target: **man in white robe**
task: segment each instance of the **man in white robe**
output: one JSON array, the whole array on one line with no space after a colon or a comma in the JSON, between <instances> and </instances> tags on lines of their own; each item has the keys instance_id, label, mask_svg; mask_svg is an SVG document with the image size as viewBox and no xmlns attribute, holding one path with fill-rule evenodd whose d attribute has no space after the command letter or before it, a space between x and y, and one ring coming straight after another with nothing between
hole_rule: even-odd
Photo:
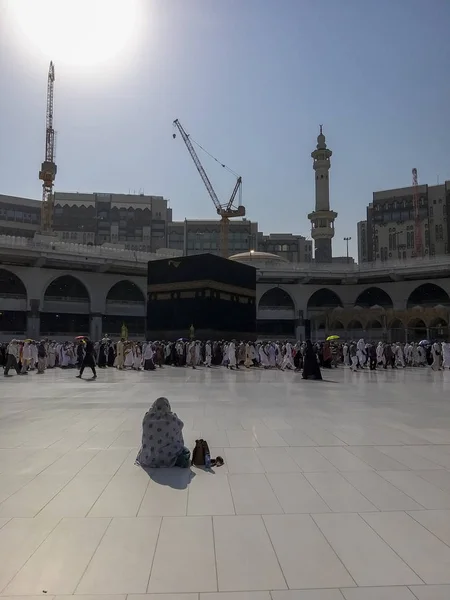
<instances>
[{"instance_id":1,"label":"man in white robe","mask_svg":"<svg viewBox=\"0 0 450 600\"><path fill-rule=\"evenodd\" d=\"M227 351L228 365L230 369L239 368L236 364L236 354L235 341L233 340L229 343Z\"/></svg>"},{"instance_id":2,"label":"man in white robe","mask_svg":"<svg viewBox=\"0 0 450 600\"><path fill-rule=\"evenodd\" d=\"M212 358L212 347L211 342L209 339L206 343L205 348L205 366L209 368L211 368Z\"/></svg>"},{"instance_id":3,"label":"man in white robe","mask_svg":"<svg viewBox=\"0 0 450 600\"><path fill-rule=\"evenodd\" d=\"M292 352L292 346L290 342L286 342L285 347L285 352L281 369L285 371L286 368L294 370L295 367L294 364Z\"/></svg>"},{"instance_id":4,"label":"man in white robe","mask_svg":"<svg viewBox=\"0 0 450 600\"><path fill-rule=\"evenodd\" d=\"M443 362L443 369L449 368L450 370L450 343L446 342L442 342Z\"/></svg>"},{"instance_id":5,"label":"man in white robe","mask_svg":"<svg viewBox=\"0 0 450 600\"><path fill-rule=\"evenodd\" d=\"M431 352L433 360L432 366L431 364L433 370L441 370L442 366L442 354L441 347L440 343L436 341L436 342L433 343L431 351Z\"/></svg>"}]
</instances>

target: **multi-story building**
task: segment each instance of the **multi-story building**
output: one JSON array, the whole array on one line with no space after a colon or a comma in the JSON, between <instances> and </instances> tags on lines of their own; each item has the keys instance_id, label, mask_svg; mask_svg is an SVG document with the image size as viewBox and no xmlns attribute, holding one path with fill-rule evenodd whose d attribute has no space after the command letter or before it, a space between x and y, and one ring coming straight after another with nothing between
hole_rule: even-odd
<instances>
[{"instance_id":1,"label":"multi-story building","mask_svg":"<svg viewBox=\"0 0 450 600\"><path fill-rule=\"evenodd\" d=\"M367 221L358 224L358 246L360 262L401 260L418 257L415 248L415 213L413 203L414 187L407 187L398 189L375 192L373 196L373 202L367 207ZM422 240L422 251L420 256L430 256L445 255L449 253L450 225L448 218L450 214L450 180L443 184L434 186L422 185L418 186L420 232Z\"/></svg>"},{"instance_id":2,"label":"multi-story building","mask_svg":"<svg viewBox=\"0 0 450 600\"><path fill-rule=\"evenodd\" d=\"M32 238L38 229L40 224L40 217L41 203L37 200L23 198L5 195L0 195L0 234L5 235L27 237Z\"/></svg>"},{"instance_id":3,"label":"multi-story building","mask_svg":"<svg viewBox=\"0 0 450 600\"><path fill-rule=\"evenodd\" d=\"M214 254L220 254L220 247L221 229L220 220L193 220L175 221L168 224L168 242L167 247L173 249L183 251L185 256L207 252ZM258 224L245 219L229 221L228 243L229 255L241 253L256 248L258 236Z\"/></svg>"},{"instance_id":4,"label":"multi-story building","mask_svg":"<svg viewBox=\"0 0 450 600\"><path fill-rule=\"evenodd\" d=\"M368 260L368 255L367 232L367 221L361 221L357 223L357 234L358 256L358 263L367 262Z\"/></svg>"},{"instance_id":5,"label":"multi-story building","mask_svg":"<svg viewBox=\"0 0 450 600\"><path fill-rule=\"evenodd\" d=\"M63 241L100 245L106 243L123 245L127 249L154 252L161 248L167 247L167 225L172 219L171 210L168 206L168 201L161 196L101 193L92 194L56 192L54 196L53 229Z\"/></svg>"},{"instance_id":6,"label":"multi-story building","mask_svg":"<svg viewBox=\"0 0 450 600\"><path fill-rule=\"evenodd\" d=\"M127 250L155 252L162 248L170 248L190 255L205 252L219 254L221 232L220 219L172 221L172 211L168 206L168 201L160 196L128 195L123 194L77 193L56 192L54 196L53 230L60 240L73 243L95 245L115 245ZM289 233L264 234L258 231L258 223L245 219L230 221L228 243L230 256L251 250L267 252L278 255L289 262L298 263L314 262L312 246L313 242L300 235ZM41 201L0 195L0 234L32 238L40 229Z\"/></svg>"},{"instance_id":7,"label":"multi-story building","mask_svg":"<svg viewBox=\"0 0 450 600\"><path fill-rule=\"evenodd\" d=\"M303 236L290 233L274 233L266 235L259 231L257 239L257 244L255 250L279 255L289 262L295 262L304 263L312 261L312 240L308 240Z\"/></svg>"}]
</instances>

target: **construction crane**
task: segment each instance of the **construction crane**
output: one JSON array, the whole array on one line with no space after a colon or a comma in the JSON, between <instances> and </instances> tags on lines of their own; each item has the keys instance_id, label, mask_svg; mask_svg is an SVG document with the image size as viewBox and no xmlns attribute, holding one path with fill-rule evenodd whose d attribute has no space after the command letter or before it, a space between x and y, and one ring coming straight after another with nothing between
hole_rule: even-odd
<instances>
[{"instance_id":1,"label":"construction crane","mask_svg":"<svg viewBox=\"0 0 450 600\"><path fill-rule=\"evenodd\" d=\"M172 124L178 129L188 150L217 211L217 214L221 217L220 224L220 252L223 257L228 258L228 250L229 222L230 218L241 217L246 216L245 207L241 205L240 200L238 206L234 206L235 199L239 192L239 200L242 190L242 178L238 175L235 186L228 202L224 204L220 203L216 193L206 173L194 148L189 135L186 132L177 118ZM226 169L225 165L214 159ZM172 138L176 138L176 133L174 133Z\"/></svg>"},{"instance_id":2,"label":"construction crane","mask_svg":"<svg viewBox=\"0 0 450 600\"><path fill-rule=\"evenodd\" d=\"M54 87L55 75L53 62L50 61L47 84L47 98L46 121L45 159L41 166L39 174L39 179L43 182L42 186L43 190L42 194L41 217L41 233L49 233L52 231L53 211L53 185L57 171L57 167L54 160L55 132L53 128L53 115Z\"/></svg>"},{"instance_id":3,"label":"construction crane","mask_svg":"<svg viewBox=\"0 0 450 600\"><path fill-rule=\"evenodd\" d=\"M415 225L414 230L414 246L415 256L419 257L423 256L422 231L419 210L419 201L418 182L418 178L417 169L413 167L412 172L413 202L414 216Z\"/></svg>"}]
</instances>

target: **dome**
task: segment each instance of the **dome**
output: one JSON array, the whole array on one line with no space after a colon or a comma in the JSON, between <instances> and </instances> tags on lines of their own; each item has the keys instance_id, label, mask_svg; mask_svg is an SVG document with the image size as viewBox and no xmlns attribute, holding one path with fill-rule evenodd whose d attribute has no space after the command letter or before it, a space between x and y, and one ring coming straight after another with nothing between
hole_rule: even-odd
<instances>
[{"instance_id":1,"label":"dome","mask_svg":"<svg viewBox=\"0 0 450 600\"><path fill-rule=\"evenodd\" d=\"M229 259L238 262L252 263L253 262L278 263L285 263L289 261L280 256L272 253L256 251L249 251L230 256Z\"/></svg>"}]
</instances>

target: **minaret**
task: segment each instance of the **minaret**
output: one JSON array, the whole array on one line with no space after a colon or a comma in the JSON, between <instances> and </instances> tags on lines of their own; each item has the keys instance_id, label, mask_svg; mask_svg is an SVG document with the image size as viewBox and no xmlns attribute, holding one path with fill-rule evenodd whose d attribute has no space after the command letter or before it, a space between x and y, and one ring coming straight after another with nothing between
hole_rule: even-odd
<instances>
[{"instance_id":1,"label":"minaret","mask_svg":"<svg viewBox=\"0 0 450 600\"><path fill-rule=\"evenodd\" d=\"M320 125L320 132L317 138L317 144L316 149L311 154L313 161L313 168L315 172L315 210L308 215L312 228L311 234L315 244L315 261L319 263L332 263L332 239L334 236L334 221L337 217L337 213L330 210L329 193L329 180L330 158L333 152L327 148L325 137L322 131L322 125Z\"/></svg>"}]
</instances>

